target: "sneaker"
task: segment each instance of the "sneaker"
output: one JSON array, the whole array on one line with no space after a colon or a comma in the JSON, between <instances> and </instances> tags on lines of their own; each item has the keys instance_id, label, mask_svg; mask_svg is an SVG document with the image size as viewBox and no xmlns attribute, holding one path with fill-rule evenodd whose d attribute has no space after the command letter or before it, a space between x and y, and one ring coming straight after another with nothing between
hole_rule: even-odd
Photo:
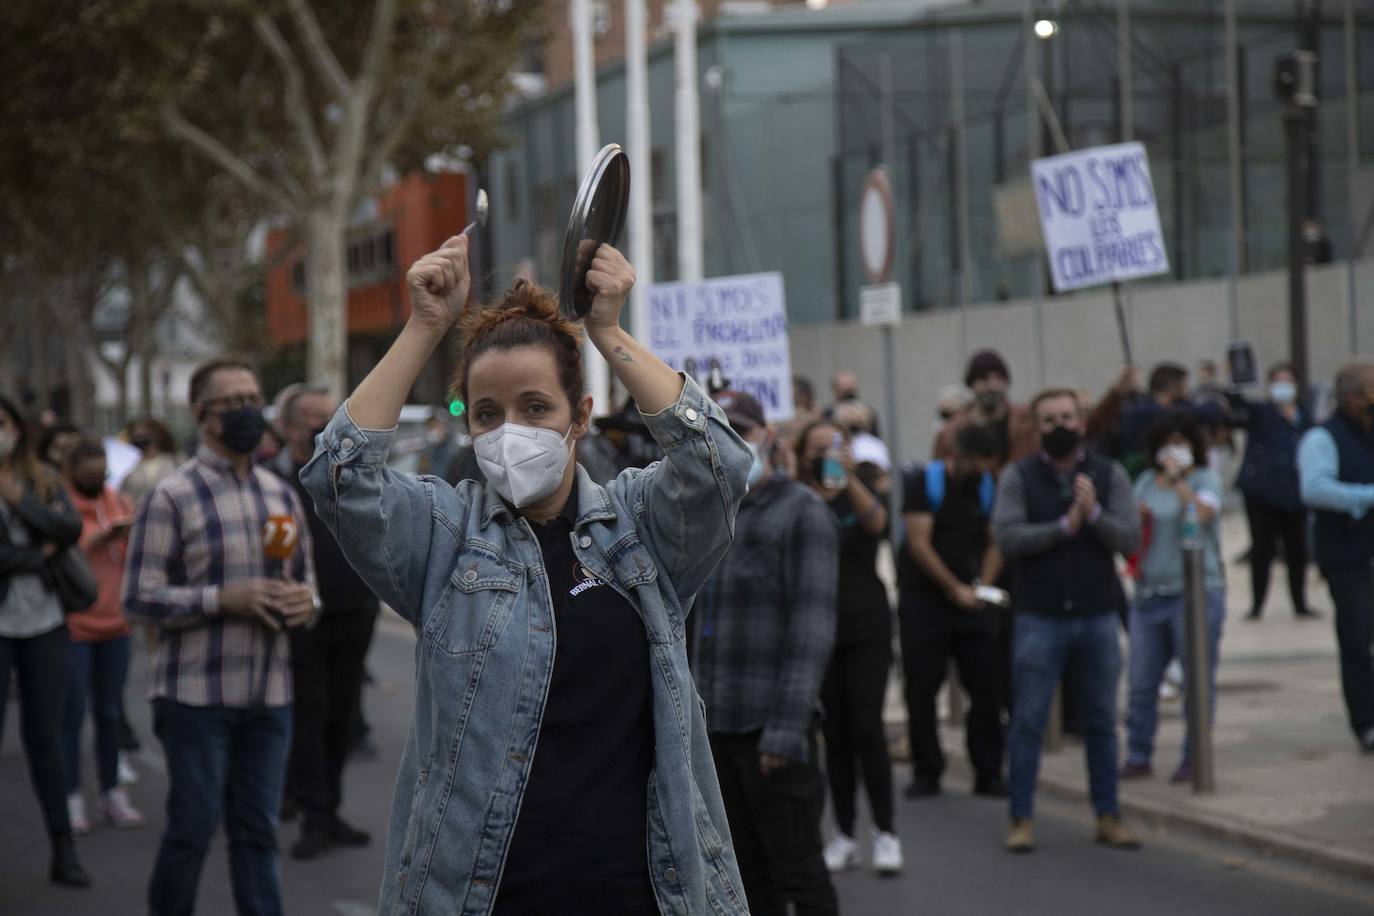
<instances>
[{"instance_id":1,"label":"sneaker","mask_svg":"<svg viewBox=\"0 0 1374 916\"><path fill-rule=\"evenodd\" d=\"M1015 853L1028 853L1034 850L1034 840L1033 823L1030 818L1014 818L1005 841L1005 847L1007 851Z\"/></svg>"},{"instance_id":2,"label":"sneaker","mask_svg":"<svg viewBox=\"0 0 1374 916\"><path fill-rule=\"evenodd\" d=\"M327 836L332 845L343 847L366 847L370 842L370 835L366 832L353 827L336 816L332 823L327 827Z\"/></svg>"},{"instance_id":3,"label":"sneaker","mask_svg":"<svg viewBox=\"0 0 1374 916\"><path fill-rule=\"evenodd\" d=\"M139 781L139 775L129 761L128 752L122 751L118 753L117 764L117 781L119 786L124 787L136 785Z\"/></svg>"},{"instance_id":4,"label":"sneaker","mask_svg":"<svg viewBox=\"0 0 1374 916\"><path fill-rule=\"evenodd\" d=\"M892 833L874 831L872 864L875 872L881 876L894 876L899 874L904 867L904 859L900 839Z\"/></svg>"},{"instance_id":5,"label":"sneaker","mask_svg":"<svg viewBox=\"0 0 1374 916\"><path fill-rule=\"evenodd\" d=\"M1104 815L1097 818L1096 835L1096 842L1118 849L1139 849L1141 845L1139 838L1123 823L1119 815Z\"/></svg>"},{"instance_id":6,"label":"sneaker","mask_svg":"<svg viewBox=\"0 0 1374 916\"><path fill-rule=\"evenodd\" d=\"M1153 774L1152 765L1148 762L1136 762L1128 761L1121 768L1117 777L1122 780L1132 780L1150 778Z\"/></svg>"},{"instance_id":7,"label":"sneaker","mask_svg":"<svg viewBox=\"0 0 1374 916\"><path fill-rule=\"evenodd\" d=\"M1007 785L1000 777L994 778L977 778L972 793L977 796L992 798L1007 798L1009 793Z\"/></svg>"},{"instance_id":8,"label":"sneaker","mask_svg":"<svg viewBox=\"0 0 1374 916\"><path fill-rule=\"evenodd\" d=\"M64 834L53 840L50 870L50 879L52 883L71 888L87 888L92 884L77 855L71 834Z\"/></svg>"},{"instance_id":9,"label":"sneaker","mask_svg":"<svg viewBox=\"0 0 1374 916\"><path fill-rule=\"evenodd\" d=\"M1185 760L1181 762L1170 778L1171 784L1182 784L1192 782L1193 774L1190 761Z\"/></svg>"},{"instance_id":10,"label":"sneaker","mask_svg":"<svg viewBox=\"0 0 1374 916\"><path fill-rule=\"evenodd\" d=\"M91 824L87 814L83 796L79 793L67 795L67 806L71 831L75 835L88 835L91 831Z\"/></svg>"},{"instance_id":11,"label":"sneaker","mask_svg":"<svg viewBox=\"0 0 1374 916\"><path fill-rule=\"evenodd\" d=\"M313 824L308 824L303 828L300 838L292 847L291 854L294 859L304 861L316 859L332 847L329 837L327 828Z\"/></svg>"},{"instance_id":12,"label":"sneaker","mask_svg":"<svg viewBox=\"0 0 1374 916\"><path fill-rule=\"evenodd\" d=\"M122 786L109 791L99 801L98 806L100 813L107 823L117 828L133 828L142 826L145 822L145 816L132 805L126 790Z\"/></svg>"},{"instance_id":13,"label":"sneaker","mask_svg":"<svg viewBox=\"0 0 1374 916\"><path fill-rule=\"evenodd\" d=\"M826 845L823 851L823 858L829 872L837 873L858 867L860 863L857 843L849 836L839 834Z\"/></svg>"}]
</instances>

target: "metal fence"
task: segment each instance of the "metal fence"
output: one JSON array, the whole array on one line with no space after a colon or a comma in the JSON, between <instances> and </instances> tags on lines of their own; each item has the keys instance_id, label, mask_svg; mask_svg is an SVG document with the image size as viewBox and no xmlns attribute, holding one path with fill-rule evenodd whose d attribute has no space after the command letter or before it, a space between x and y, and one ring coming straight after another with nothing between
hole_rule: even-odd
<instances>
[{"instance_id":1,"label":"metal fence","mask_svg":"<svg viewBox=\"0 0 1374 916\"><path fill-rule=\"evenodd\" d=\"M1299 19L1292 3L1238 3L1234 54L1229 56L1223 2L1131 4L1124 17L1118 4L1064 3L1004 11L965 10L933 15L881 38L840 46L836 63L836 144L832 168L836 318L855 318L863 275L857 243L858 199L867 171L886 159L897 205L895 277L904 286L904 307L910 311L1039 295L1046 290L1039 253L1005 241L997 210L1034 207L1027 180L1029 159L1056 153L1064 141L1073 149L1134 138L1147 145L1174 279L1192 279L1279 268L1286 263L1285 151L1281 107L1273 89L1274 62L1295 48L1304 23L1314 28L1318 53L1317 162L1311 192L1314 213L1337 260L1368 253L1367 211L1374 200L1374 177L1350 171L1374 149L1374 2L1352 3L1349 35L1341 2L1327 2L1316 20ZM1233 231L1229 60L1234 60L1238 150L1239 234ZM1038 80L1045 100L1038 106L1030 86ZM883 153L885 124L889 125L891 153ZM891 92L884 94L884 71L890 72Z\"/></svg>"}]
</instances>

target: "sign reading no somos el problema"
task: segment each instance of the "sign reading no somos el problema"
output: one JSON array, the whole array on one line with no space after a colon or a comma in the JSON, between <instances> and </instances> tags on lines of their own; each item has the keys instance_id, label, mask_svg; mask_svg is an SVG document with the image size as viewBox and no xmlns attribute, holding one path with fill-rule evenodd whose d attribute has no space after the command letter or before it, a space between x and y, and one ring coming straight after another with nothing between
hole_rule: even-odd
<instances>
[{"instance_id":1,"label":"sign reading no somos el problema","mask_svg":"<svg viewBox=\"0 0 1374 916\"><path fill-rule=\"evenodd\" d=\"M782 274L772 272L710 279L699 283L664 283L648 287L650 322L648 343L653 352L678 371L691 359L699 375L704 374L714 358L733 389L750 393L759 400L770 423L787 419L793 414L790 354Z\"/></svg>"},{"instance_id":2,"label":"sign reading no somos el problema","mask_svg":"<svg viewBox=\"0 0 1374 916\"><path fill-rule=\"evenodd\" d=\"M1032 178L1054 287L1057 292L1165 273L1169 267L1146 150L1141 143L1135 142L1090 148L1032 162Z\"/></svg>"}]
</instances>

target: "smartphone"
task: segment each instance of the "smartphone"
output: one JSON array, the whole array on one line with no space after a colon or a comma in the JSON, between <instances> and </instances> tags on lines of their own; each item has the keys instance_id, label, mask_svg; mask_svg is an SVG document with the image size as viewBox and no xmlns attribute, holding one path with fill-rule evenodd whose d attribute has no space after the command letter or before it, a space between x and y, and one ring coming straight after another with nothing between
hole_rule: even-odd
<instances>
[{"instance_id":1,"label":"smartphone","mask_svg":"<svg viewBox=\"0 0 1374 916\"><path fill-rule=\"evenodd\" d=\"M979 601L988 605L1004 608L1010 606L1010 597L1008 592L1002 589L985 585L978 585L975 590L975 594Z\"/></svg>"}]
</instances>

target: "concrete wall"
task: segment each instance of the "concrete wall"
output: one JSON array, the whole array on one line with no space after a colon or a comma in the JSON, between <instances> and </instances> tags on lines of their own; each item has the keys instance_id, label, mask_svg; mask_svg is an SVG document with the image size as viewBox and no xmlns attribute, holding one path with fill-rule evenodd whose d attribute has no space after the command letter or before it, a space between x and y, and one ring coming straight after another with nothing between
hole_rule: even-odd
<instances>
[{"instance_id":1,"label":"concrete wall","mask_svg":"<svg viewBox=\"0 0 1374 916\"><path fill-rule=\"evenodd\" d=\"M1001 352L1011 368L1013 398L1022 402L1047 383L1102 391L1120 371L1122 356L1109 288L1049 299L994 303L911 315L894 330L900 459L907 462L927 456L939 388L961 379L967 356L987 346ZM1126 308L1136 362L1146 374L1152 364L1169 358L1193 368L1204 357L1222 362L1230 338L1229 284L1225 279L1176 284L1144 284L1126 287ZM859 374L864 399L886 418L885 382L881 331L851 322L792 325L791 333L793 371L812 379L822 400L827 399L830 375L846 368ZM1341 262L1309 271L1309 345L1314 382L1329 382L1338 366L1355 354L1356 342L1351 340L1347 265ZM1287 274L1272 272L1242 277L1238 284L1238 336L1254 343L1261 367L1289 356ZM1374 355L1374 259L1356 263L1358 346L1365 355Z\"/></svg>"}]
</instances>

